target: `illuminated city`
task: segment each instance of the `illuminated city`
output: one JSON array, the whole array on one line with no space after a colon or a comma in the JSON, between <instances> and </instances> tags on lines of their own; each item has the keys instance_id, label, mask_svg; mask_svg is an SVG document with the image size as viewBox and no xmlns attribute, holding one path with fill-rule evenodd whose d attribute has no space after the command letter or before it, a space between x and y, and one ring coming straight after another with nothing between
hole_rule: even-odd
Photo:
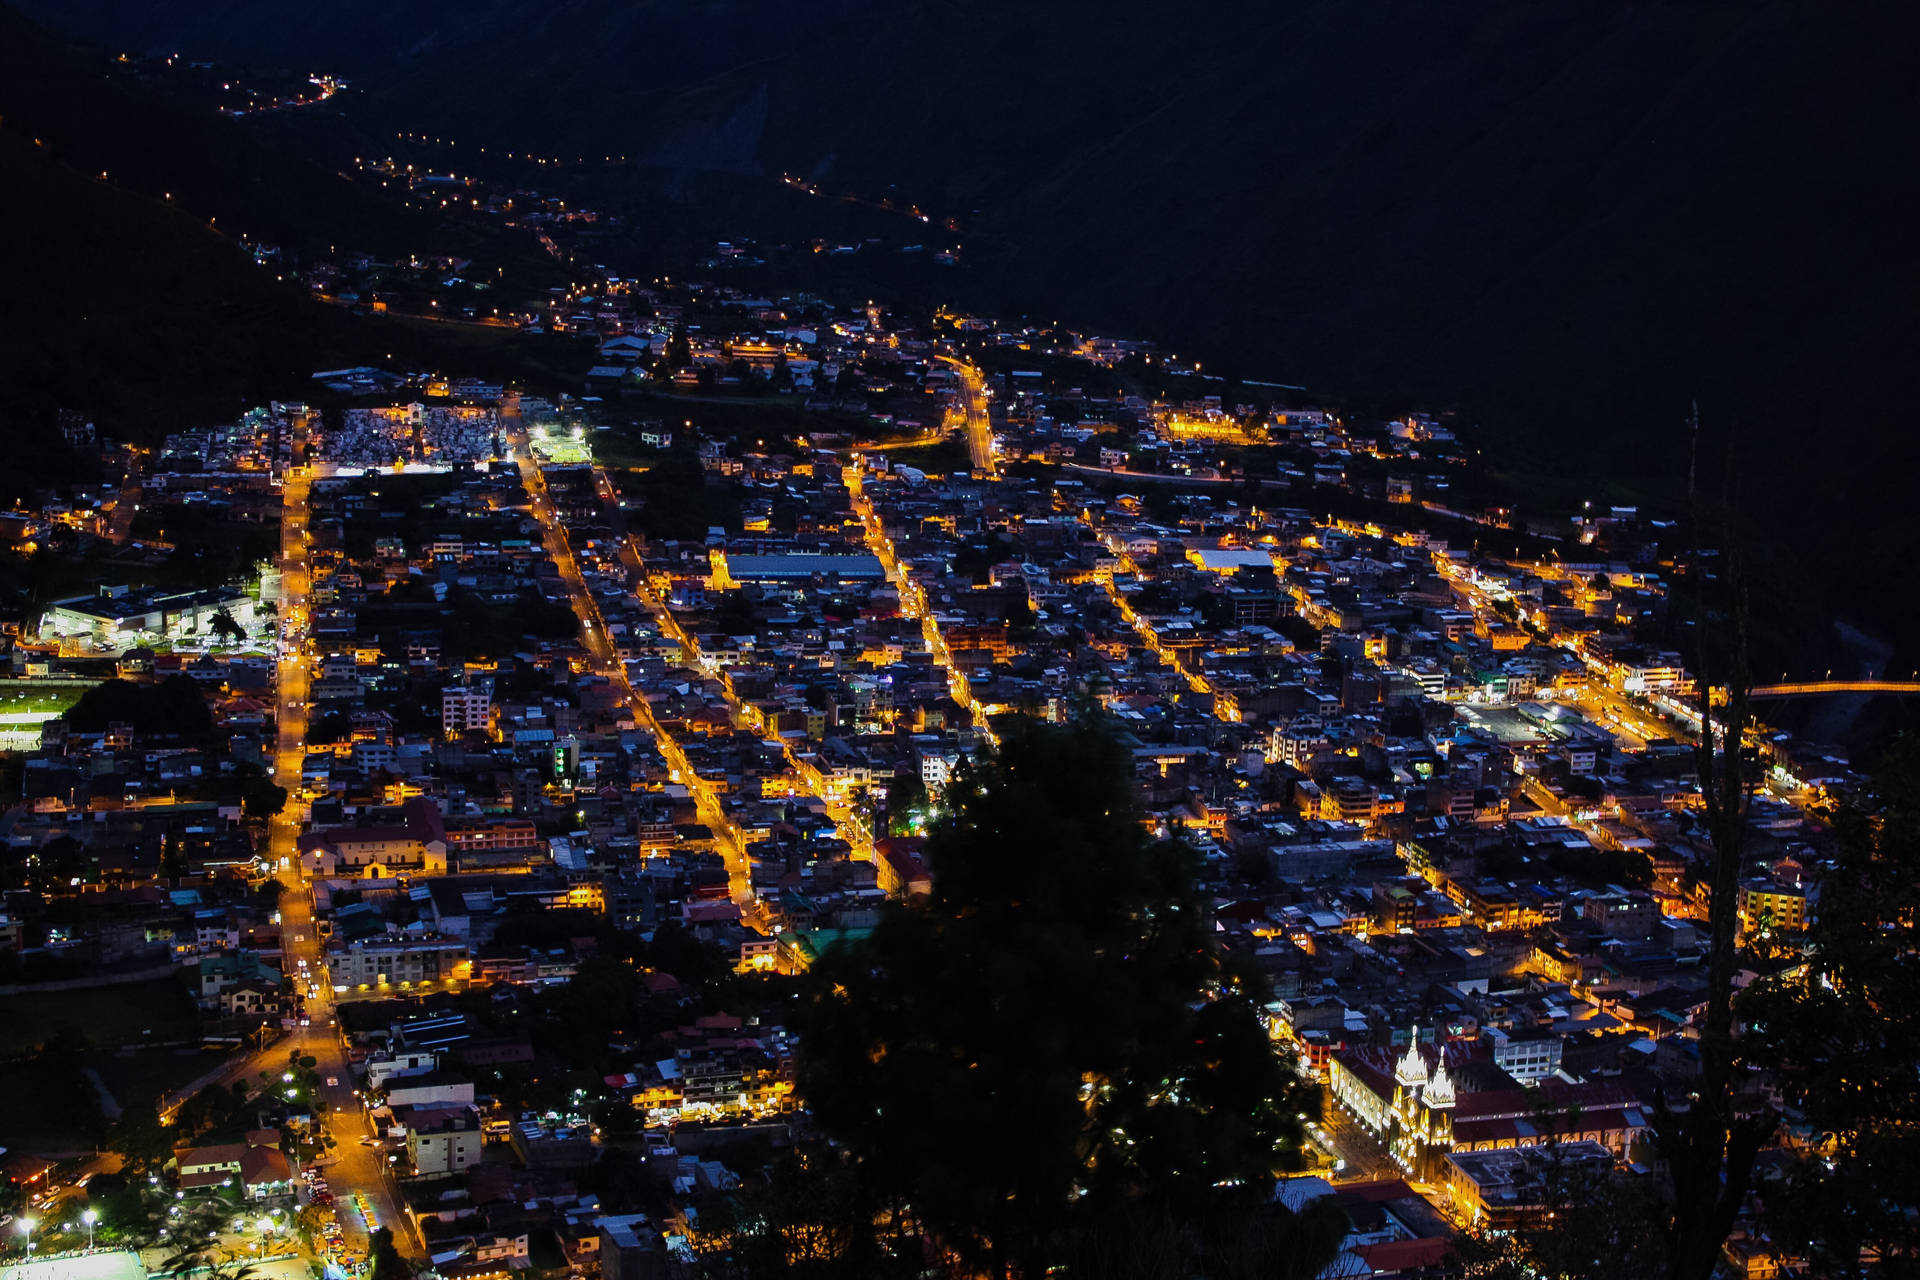
<instances>
[{"instance_id":1,"label":"illuminated city","mask_svg":"<svg viewBox=\"0 0 1920 1280\"><path fill-rule=\"evenodd\" d=\"M785 82L707 120L740 72L682 82L627 139L580 119L539 130L456 93L433 115L410 76L449 94L443 31L416 13L418 64L340 43L354 18L315 18L314 67L292 66L281 35L229 46L220 27L105 0L68 20L41 2L1 8L0 137L83 224L171 265L130 329L152 361L49 313L34 375L16 377L16 459L0 516L0 1280L652 1280L655 1276L1898 1277L1918 1258L1916 1024L1901 995L1920 972L1920 675L1885 525L1844 556L1709 401L1669 396L1660 442L1582 453L1485 388L1325 374L1249 319L1228 336L1157 294L1129 310L1091 281L1002 305L1035 252L974 187L880 183L858 168L775 163L786 126L762 124L754 164L715 159ZM528 37L529 60L638 22L693 66L710 38L588 5ZM646 114L584 69L564 93ZM1009 207L1046 228L1051 174ZM1266 323L1293 296L1221 299ZM229 149L246 185L183 158ZM1400 147L1378 129L1338 154Z\"/></svg>"}]
</instances>

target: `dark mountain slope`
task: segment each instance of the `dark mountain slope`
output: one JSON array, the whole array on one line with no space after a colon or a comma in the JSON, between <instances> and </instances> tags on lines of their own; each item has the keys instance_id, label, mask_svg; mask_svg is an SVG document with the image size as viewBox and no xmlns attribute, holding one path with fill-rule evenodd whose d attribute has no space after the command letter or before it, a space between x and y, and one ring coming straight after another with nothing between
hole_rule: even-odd
<instances>
[{"instance_id":1,"label":"dark mountain slope","mask_svg":"<svg viewBox=\"0 0 1920 1280\"><path fill-rule=\"evenodd\" d=\"M137 81L136 70L78 54L10 9L0 5L0 117L9 133L43 141L43 149L54 159L89 177L104 172L115 187L166 199L209 220L225 233L295 247L324 230L348 244L377 253L418 247L432 224L376 193L347 182L294 149L276 145L253 127L208 110L193 110L161 98Z\"/></svg>"},{"instance_id":2,"label":"dark mountain slope","mask_svg":"<svg viewBox=\"0 0 1920 1280\"><path fill-rule=\"evenodd\" d=\"M1306 0L1188 7L854 0L800 6L785 0L417 0L405 7L350 0L323 7L268 0L31 0L40 11L92 36L279 65L308 62L346 73L393 122L503 147L631 154L687 168L813 174L842 189L886 188L967 221L981 250L953 286L968 304L1047 310L1079 323L1156 336L1218 368L1382 398L1455 403L1503 433L1511 470L1611 478L1615 493L1677 491L1685 457L1679 424L1695 397L1717 438L1734 437L1747 500L1885 620L1905 607L1881 582L1891 521L1861 514L1898 509L1902 480L1920 460L1901 421L1914 398L1920 259L1912 243L1920 133L1920 82L1907 72L1912 6L1879 0L1828 6L1799 0L1455 0Z\"/></svg>"},{"instance_id":3,"label":"dark mountain slope","mask_svg":"<svg viewBox=\"0 0 1920 1280\"><path fill-rule=\"evenodd\" d=\"M311 6L268 0L33 0L86 34L237 59L323 63L352 74L397 120L506 147L633 154L693 167L806 172L867 190L887 185L1001 238L1010 249L985 285L1007 297L1134 328L1251 368L1326 384L1459 397L1546 423L1646 422L1665 431L1693 393L1729 415L1798 391L1800 361L1841 362L1812 380L1826 395L1853 357L1829 350L1833 323L1877 330L1898 317L1862 313L1889 275L1915 269L1898 223L1916 195L1907 156L1920 139L1920 88L1902 71L1904 7L1875 0L1840 7L1767 0L1595 4L1582 0L1315 0L1207 7L1173 17L1157 6L833 2L799 7L782 0L493 0Z\"/></svg>"},{"instance_id":4,"label":"dark mountain slope","mask_svg":"<svg viewBox=\"0 0 1920 1280\"><path fill-rule=\"evenodd\" d=\"M307 391L310 373L335 361L384 357L372 348L391 333L309 300L298 286L279 282L190 215L79 175L10 129L0 128L0 186L19 195L0 203L0 288L14 337L0 347L0 429L16 440L59 408L82 410L114 435L144 437L163 430L211 421L271 396L296 397Z\"/></svg>"},{"instance_id":5,"label":"dark mountain slope","mask_svg":"<svg viewBox=\"0 0 1920 1280\"><path fill-rule=\"evenodd\" d=\"M182 425L202 425L268 399L306 396L314 369L363 361L492 373L539 371L512 335L359 316L312 301L302 288L251 262L223 230L250 223L262 239L299 243L337 232L381 250L433 235L431 226L289 153L266 148L234 121L189 116L108 79L5 9L0 8L0 192L0 299L10 339L0 345L0 442L8 451L14 478L30 467L56 409L87 413L115 437L147 438Z\"/></svg>"}]
</instances>

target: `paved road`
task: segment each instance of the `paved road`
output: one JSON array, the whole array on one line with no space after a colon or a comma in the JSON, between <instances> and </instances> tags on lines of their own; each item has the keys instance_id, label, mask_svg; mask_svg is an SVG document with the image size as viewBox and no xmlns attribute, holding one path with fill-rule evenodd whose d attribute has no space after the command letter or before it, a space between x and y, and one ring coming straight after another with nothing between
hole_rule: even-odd
<instances>
[{"instance_id":1,"label":"paved road","mask_svg":"<svg viewBox=\"0 0 1920 1280\"><path fill-rule=\"evenodd\" d=\"M735 692L724 668L703 656L696 639L681 626L668 607L647 587L639 544L627 529L615 486L602 467L593 466L594 488L603 506L603 516L619 541L621 562L635 583L634 594L666 636L674 640L690 663L715 675L736 724L755 724L759 717ZM871 860L874 855L871 840L862 828L849 802L834 795L816 769L796 755L790 744L780 743L790 770L823 804L858 859ZM750 926L763 929L765 921L762 905L751 890L748 864L742 851L738 866L739 888L745 888L745 900L736 893ZM676 742L649 715L647 719L669 763L691 779L696 777ZM612 651L602 624L589 630L589 638ZM729 840L740 845L738 829L722 811L721 816ZM703 799L712 799L699 787ZM712 808L721 812L716 798Z\"/></svg>"},{"instance_id":2,"label":"paved road","mask_svg":"<svg viewBox=\"0 0 1920 1280\"><path fill-rule=\"evenodd\" d=\"M360 1139L375 1136L357 1097L347 1047L336 1023L336 1006L322 967L323 952L312 918L312 886L296 854L306 808L297 798L305 752L311 673L307 644L310 578L307 542L311 473L300 468L286 478L283 490L280 620L283 628L278 671L275 761L275 779L294 797L270 826L268 862L289 889L280 902L284 964L289 975L307 995L306 1011L311 1023L245 1061L241 1070L256 1080L263 1069L272 1077L285 1072L291 1054L314 1057L328 1111L323 1124L336 1142L327 1176L348 1243L364 1252L370 1225L351 1206L354 1192L366 1194L379 1225L392 1226L397 1249L411 1257L423 1254L393 1191L385 1151L362 1145Z\"/></svg>"},{"instance_id":3,"label":"paved road","mask_svg":"<svg viewBox=\"0 0 1920 1280\"><path fill-rule=\"evenodd\" d=\"M1556 796L1536 778L1530 777L1523 780L1523 791L1527 798L1540 807L1543 812L1551 816L1568 817L1571 811L1569 805L1562 799Z\"/></svg>"},{"instance_id":4,"label":"paved road","mask_svg":"<svg viewBox=\"0 0 1920 1280\"><path fill-rule=\"evenodd\" d=\"M1920 694L1920 680L1861 679L1857 680L1830 680L1762 685L1751 688L1748 694L1750 699L1812 697L1859 693L1880 696L1908 696Z\"/></svg>"},{"instance_id":5,"label":"paved road","mask_svg":"<svg viewBox=\"0 0 1920 1280\"><path fill-rule=\"evenodd\" d=\"M123 544L129 539L143 491L142 473L146 464L146 454L142 453L134 456L117 498L107 533L108 540L116 544Z\"/></svg>"},{"instance_id":6,"label":"paved road","mask_svg":"<svg viewBox=\"0 0 1920 1280\"><path fill-rule=\"evenodd\" d=\"M1056 464L1060 469L1097 477L1149 483L1184 485L1235 485L1243 482L1241 477L1215 477L1183 475L1171 473L1141 472L1122 468L1105 468L1087 464L1062 462Z\"/></svg>"},{"instance_id":7,"label":"paved road","mask_svg":"<svg viewBox=\"0 0 1920 1280\"><path fill-rule=\"evenodd\" d=\"M971 363L955 357L939 356L940 360L955 370L960 382L957 408L962 417L974 473L992 477L998 474L993 450L992 435L983 373Z\"/></svg>"},{"instance_id":8,"label":"paved road","mask_svg":"<svg viewBox=\"0 0 1920 1280\"><path fill-rule=\"evenodd\" d=\"M567 586L582 627L581 640L597 669L620 691L638 723L649 730L674 779L689 787L702 821L714 832L716 845L728 867L730 894L750 926L760 919L740 832L714 792L698 775L676 740L664 732L653 715L650 703L633 689L571 549L569 537L557 517L542 472L522 423L509 423L505 433L542 532L544 546ZM622 527L611 481L597 464L593 469L594 485L618 531ZM666 633L692 655L691 641L668 617ZM631 569L638 567L637 555L622 532L623 560Z\"/></svg>"},{"instance_id":9,"label":"paved road","mask_svg":"<svg viewBox=\"0 0 1920 1280\"><path fill-rule=\"evenodd\" d=\"M294 855L306 807L298 800L310 691L310 672L304 648L309 584L306 541L311 476L298 468L284 477L280 558L282 589L276 692L276 738L273 762L274 781L288 790L289 802L270 822L267 855L270 871L289 889L282 897L283 963L290 978L297 974L297 960L304 956L315 967L320 960L312 932L308 891ZM194 1080L161 1102L162 1115L170 1119L182 1101L211 1084L228 1085L239 1079L258 1080L260 1072L283 1073L290 1051L313 1040L310 1030L298 1032ZM304 935L304 942L295 942L296 934Z\"/></svg>"},{"instance_id":10,"label":"paved road","mask_svg":"<svg viewBox=\"0 0 1920 1280\"><path fill-rule=\"evenodd\" d=\"M759 717L735 692L725 667L703 656L696 638L683 629L667 605L646 586L643 561L636 539L629 533L610 478L596 465L593 470L595 488L603 506L604 517L615 531L621 547L621 560L635 583L634 594L667 636L677 642L688 660L697 667L716 676L735 723L748 726L759 722ZM780 745L791 773L818 799L836 824L841 837L849 841L854 859L871 861L875 857L871 839L848 800L835 794L816 768L796 753L791 744L781 740ZM670 762L680 747L655 723L654 732ZM748 892L756 911L749 923L759 927L758 901ZM738 830L729 819L725 820L730 837L738 842ZM605 645L603 624L594 634ZM748 867L743 856L740 871L745 876Z\"/></svg>"},{"instance_id":11,"label":"paved road","mask_svg":"<svg viewBox=\"0 0 1920 1280\"><path fill-rule=\"evenodd\" d=\"M849 491L853 511L860 521L865 542L899 590L901 614L920 622L924 639L937 663L947 674L950 692L955 701L969 712L978 728L997 744L985 714L972 694L969 680L954 662L922 585L913 578L906 565L899 560L893 542L885 533L883 521L863 488L863 469L856 463L845 468L844 481Z\"/></svg>"}]
</instances>

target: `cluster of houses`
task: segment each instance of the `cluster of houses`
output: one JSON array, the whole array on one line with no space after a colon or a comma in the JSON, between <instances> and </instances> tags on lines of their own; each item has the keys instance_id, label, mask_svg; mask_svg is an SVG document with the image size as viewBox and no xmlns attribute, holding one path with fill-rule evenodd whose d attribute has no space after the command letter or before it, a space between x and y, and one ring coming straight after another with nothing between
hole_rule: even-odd
<instances>
[{"instance_id":1,"label":"cluster of houses","mask_svg":"<svg viewBox=\"0 0 1920 1280\"><path fill-rule=\"evenodd\" d=\"M895 465L877 448L846 466L837 454L703 447L707 463L746 491L743 532L645 548L647 584L694 639L715 719L776 735L821 785L862 791L880 814L912 774L930 801L997 712L1058 716L1098 701L1134 740L1139 803L1160 831L1180 831L1209 857L1218 930L1274 979L1273 1035L1293 1045L1395 1172L1445 1185L1458 1221L1515 1220L1544 1147L1629 1164L1642 1157L1655 1095L1696 1073L1707 909L1693 752L1682 741L1695 693L1669 644L1661 526L1623 508L1574 521L1559 550L1504 558L1478 551L1473 527L1509 525L1507 512L1460 513L1442 502L1445 474L1383 475L1372 464L1393 458L1443 469L1460 455L1446 427L1417 416L1364 436L1321 412L1223 410L1215 400L1134 404L1139 434L1109 483L1047 438L1061 432L1043 383L1024 390L1014 370L994 384L997 475ZM1832 760L1783 738L1766 745L1779 789L1755 796L1738 911L1742 938L1797 934L1818 905L1803 783ZM1289 450L1260 490L1211 484L1235 473L1190 467L1197 441ZM1321 515L1287 498L1332 489L1385 502L1367 519ZM1154 490L1160 477L1201 483Z\"/></svg>"},{"instance_id":2,"label":"cluster of houses","mask_svg":"<svg viewBox=\"0 0 1920 1280\"><path fill-rule=\"evenodd\" d=\"M777 1132L795 1109L791 1040L782 1029L727 1015L701 1015L660 1036L666 1057L605 1081L603 1094L632 1105L649 1130L630 1165L651 1202L674 1206L657 1220L638 1215L608 1215L589 1188L607 1148L599 1127L583 1108L514 1113L487 1089L504 1071L528 1069L538 1056L525 1034L502 1034L458 1011L367 1002L341 1006L342 1031L379 1145L395 1157L397 1194L442 1276L479 1277L527 1269L534 1253L558 1253L577 1275L612 1261L631 1270L656 1265L670 1249L685 1250L705 1193L737 1190L742 1177L715 1155L715 1148L754 1134Z\"/></svg>"},{"instance_id":3,"label":"cluster of houses","mask_svg":"<svg viewBox=\"0 0 1920 1280\"><path fill-rule=\"evenodd\" d=\"M592 401L563 410L498 389L351 412L325 434L305 406L275 406L232 427L175 437L143 483L154 502L214 493L237 525L279 497L295 427L313 449L305 625L286 633L313 675L299 775L275 780L309 808L292 867L266 866L257 794L277 719L269 659L126 649L119 673L144 688L180 676L201 693L214 727L49 722L4 830L10 857L70 859L70 881L41 876L5 917L31 920L57 902L63 940L102 964L138 952L183 965L209 1017L296 1016L300 982L330 984L378 1123L422 1189L410 1201L428 1238L461 1239L448 1265L513 1269L538 1231L622 1278L699 1230L693 1218L606 1217L580 1183L601 1146L585 1114L502 1115L483 1081L535 1047L481 1035L445 1007L394 1016L385 997L566 983L597 944L530 947L502 925L545 910L585 912L642 935L671 924L745 971L795 972L934 882L920 841L956 771L992 747L996 716L1109 714L1131 757L1134 796L1150 829L1196 847L1217 937L1270 980L1269 1029L1326 1087L1344 1136L1323 1136L1327 1170L1360 1165L1352 1253L1376 1275L1432 1262L1416 1180L1456 1222L1509 1224L1526 1211L1544 1147L1605 1163L1640 1159L1657 1091L1697 1073L1707 914L1694 752L1682 742L1693 689L1671 648L1663 528L1623 508L1482 552L1477 535L1511 516L1447 505L1465 450L1430 417L1357 425L1325 410L1113 391L1112 372L1149 353L1138 345L944 315L925 325L725 290L610 283L555 310L601 339L601 389L616 392L642 368L675 385L761 380L823 412L857 411L868 435L646 428L626 432L628 451L692 457L723 524L648 535L646 472L592 462ZM791 1038L750 1015L689 1016L660 1053L603 1082L651 1127L646 1168L688 1205L739 1180L694 1147L699 1122L780 1127L796 1108ZM1786 738L1766 745L1777 792L1755 796L1739 909L1742 938L1793 936L1817 910L1815 839L1798 806L1826 757ZM43 625L105 645L138 632L205 629L214 609L256 627L276 592L113 592L58 604ZM311 892L325 957L289 988L270 914L251 889L275 873ZM951 350L982 367L993 465L940 443L978 416ZM278 1167L248 1150L197 1155L190 1176L271 1180Z\"/></svg>"},{"instance_id":4,"label":"cluster of houses","mask_svg":"<svg viewBox=\"0 0 1920 1280\"><path fill-rule=\"evenodd\" d=\"M346 409L339 429L328 432L324 456L328 469L337 472L366 468L385 469L412 465L436 470L496 459L503 454L497 409L463 400L428 404L423 401L373 408ZM426 395L452 396L454 388L428 381Z\"/></svg>"}]
</instances>

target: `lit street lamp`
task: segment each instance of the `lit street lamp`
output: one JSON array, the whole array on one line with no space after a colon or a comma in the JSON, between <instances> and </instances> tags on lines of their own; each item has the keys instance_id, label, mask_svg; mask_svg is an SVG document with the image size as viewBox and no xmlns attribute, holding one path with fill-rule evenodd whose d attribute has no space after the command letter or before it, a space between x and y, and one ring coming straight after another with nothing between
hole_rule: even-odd
<instances>
[{"instance_id":1,"label":"lit street lamp","mask_svg":"<svg viewBox=\"0 0 1920 1280\"><path fill-rule=\"evenodd\" d=\"M38 1223L31 1217L22 1216L17 1222L18 1229L25 1238L25 1250L30 1256L33 1248L32 1233Z\"/></svg>"},{"instance_id":2,"label":"lit street lamp","mask_svg":"<svg viewBox=\"0 0 1920 1280\"><path fill-rule=\"evenodd\" d=\"M82 1221L86 1224L88 1232L88 1252L92 1251L94 1247L94 1228L98 1218L98 1214L96 1210L89 1208L82 1213Z\"/></svg>"}]
</instances>

